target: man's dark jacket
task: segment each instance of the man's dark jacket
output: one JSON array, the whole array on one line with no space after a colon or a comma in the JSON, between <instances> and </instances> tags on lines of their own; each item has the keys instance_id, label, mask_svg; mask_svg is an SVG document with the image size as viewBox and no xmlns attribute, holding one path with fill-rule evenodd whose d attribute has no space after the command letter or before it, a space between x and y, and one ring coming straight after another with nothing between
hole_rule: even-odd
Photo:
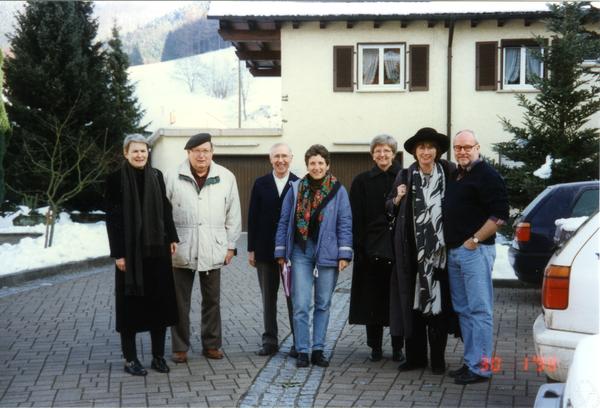
<instances>
[{"instance_id":1,"label":"man's dark jacket","mask_svg":"<svg viewBox=\"0 0 600 408\"><path fill-rule=\"evenodd\" d=\"M288 181L281 195L279 196L273 173L271 172L256 179L252 189L248 215L248 252L254 251L256 261L262 261L266 262L274 260L275 234L280 216L283 199L290 187L291 182L297 180L297 176L290 172Z\"/></svg>"}]
</instances>

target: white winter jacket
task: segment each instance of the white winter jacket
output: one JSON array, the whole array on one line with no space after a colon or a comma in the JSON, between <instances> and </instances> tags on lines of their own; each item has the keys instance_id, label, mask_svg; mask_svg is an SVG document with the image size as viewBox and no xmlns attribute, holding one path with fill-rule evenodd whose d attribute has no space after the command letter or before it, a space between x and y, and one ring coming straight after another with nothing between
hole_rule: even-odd
<instances>
[{"instance_id":1,"label":"white winter jacket","mask_svg":"<svg viewBox=\"0 0 600 408\"><path fill-rule=\"evenodd\" d=\"M171 202L173 209L173 216L180 242L173 257L173 266L201 271L207 271L219 268L223 266L228 249L234 249L241 232L241 214L239 196L236 180L232 172L214 162L211 163L206 182L200 192L191 171L189 162L187 158L177 169L167 172L165 180L167 197Z\"/></svg>"}]
</instances>

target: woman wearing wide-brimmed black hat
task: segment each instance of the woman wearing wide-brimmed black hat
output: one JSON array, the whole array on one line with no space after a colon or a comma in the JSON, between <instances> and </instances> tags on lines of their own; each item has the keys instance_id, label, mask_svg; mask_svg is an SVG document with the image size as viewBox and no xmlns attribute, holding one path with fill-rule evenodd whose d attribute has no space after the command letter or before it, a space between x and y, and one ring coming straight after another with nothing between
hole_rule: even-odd
<instances>
[{"instance_id":1,"label":"woman wearing wide-brimmed black hat","mask_svg":"<svg viewBox=\"0 0 600 408\"><path fill-rule=\"evenodd\" d=\"M449 149L449 138L430 127L421 129L404 143L405 150L414 156L417 161L398 173L386 205L388 216L396 218L394 234L395 268L391 278L390 317L390 331L392 335L404 336L406 360L399 366L399 370L409 370L427 367L428 361L427 344L429 344L429 359L433 374L444 374L446 366L444 354L449 331L456 333L456 320L451 303L446 264L446 248L444 243L442 219L442 207L448 176L456 167L440 157Z\"/></svg>"}]
</instances>

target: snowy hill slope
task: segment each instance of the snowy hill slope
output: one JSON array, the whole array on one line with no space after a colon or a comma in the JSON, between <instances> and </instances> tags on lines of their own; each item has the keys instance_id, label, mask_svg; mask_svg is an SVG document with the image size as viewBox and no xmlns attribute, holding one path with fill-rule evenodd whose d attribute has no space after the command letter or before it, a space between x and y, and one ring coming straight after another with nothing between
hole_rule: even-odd
<instances>
[{"instance_id":1,"label":"snowy hill slope","mask_svg":"<svg viewBox=\"0 0 600 408\"><path fill-rule=\"evenodd\" d=\"M152 122L147 130L154 131L159 128L207 127L224 128L238 128L238 75L237 71L238 60L234 53L234 47L171 61L129 67L129 79L136 84L136 94L141 105L147 111L142 123ZM242 65L243 75L249 86L246 107L247 119L242 118L242 128L266 127L281 127L281 78L253 78ZM226 77L231 89L230 95L222 99L211 96L200 83ZM195 90L191 93L185 82L176 78L177 74L191 67L196 69L199 75Z\"/></svg>"}]
</instances>

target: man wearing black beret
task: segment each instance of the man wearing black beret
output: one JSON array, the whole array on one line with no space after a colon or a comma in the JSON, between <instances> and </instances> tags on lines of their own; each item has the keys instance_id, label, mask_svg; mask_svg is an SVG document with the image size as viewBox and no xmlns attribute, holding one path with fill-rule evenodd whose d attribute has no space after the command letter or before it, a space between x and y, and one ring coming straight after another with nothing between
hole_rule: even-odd
<instances>
[{"instance_id":1,"label":"man wearing black beret","mask_svg":"<svg viewBox=\"0 0 600 408\"><path fill-rule=\"evenodd\" d=\"M167 173L166 182L167 196L173 205L173 216L181 244L173 256L173 270L179 317L179 324L171 328L172 338L173 361L180 363L187 362L187 353L190 347L190 325L189 316L191 297L195 275L199 273L202 299L201 322L201 334L203 353L209 359L223 359L220 305L220 268L230 263L235 252L236 242L241 232L241 215L239 195L235 177L231 171L213 161L213 146L210 133L200 133L191 137L186 144L187 159L180 164L178 168Z\"/></svg>"}]
</instances>

